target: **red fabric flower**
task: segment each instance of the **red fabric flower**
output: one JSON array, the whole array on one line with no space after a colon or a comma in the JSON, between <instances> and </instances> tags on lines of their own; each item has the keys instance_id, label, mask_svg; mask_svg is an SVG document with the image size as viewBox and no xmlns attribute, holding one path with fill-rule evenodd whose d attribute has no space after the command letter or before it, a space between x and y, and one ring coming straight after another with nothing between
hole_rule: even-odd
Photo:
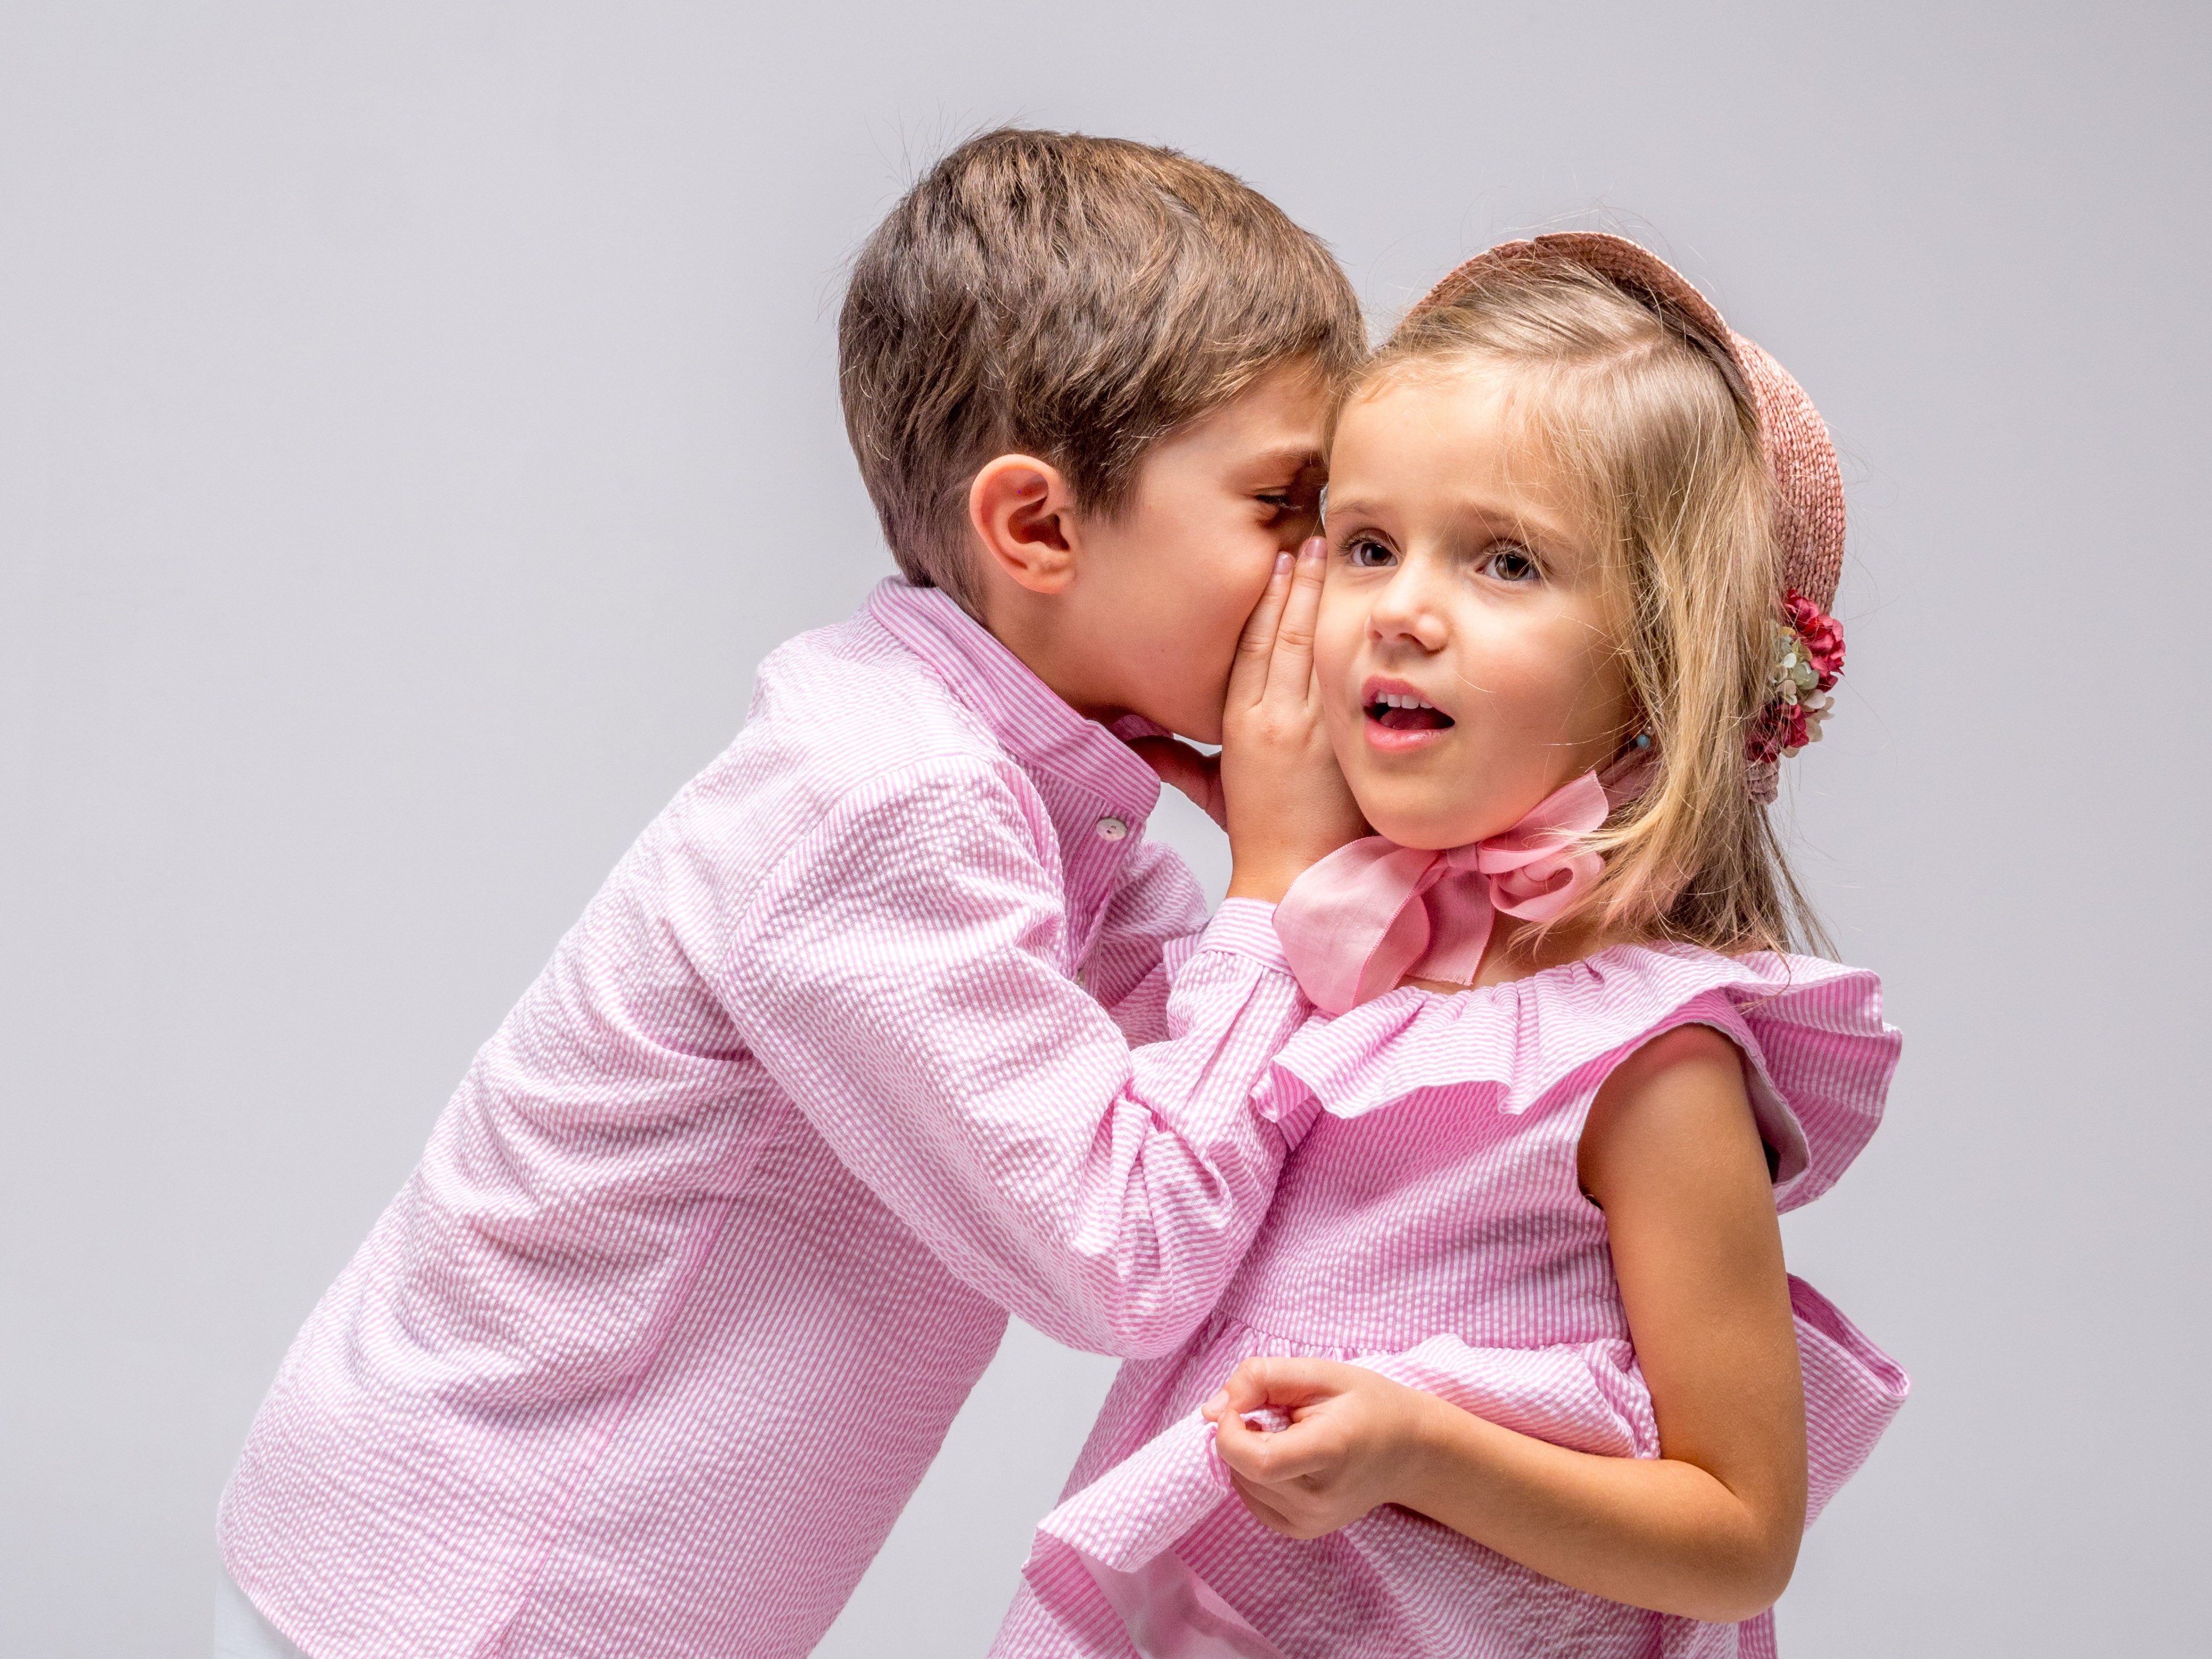
<instances>
[{"instance_id":1,"label":"red fabric flower","mask_svg":"<svg viewBox=\"0 0 2212 1659\"><path fill-rule=\"evenodd\" d=\"M1778 761L1803 748L1818 735L1818 728L1802 700L1814 698L1824 714L1830 705L1826 695L1833 689L1844 667L1844 648L1842 630L1835 620L1793 588L1784 597L1783 626L1776 630L1775 696L1752 720L1746 737L1747 783L1753 799L1770 803L1776 796ZM1808 671L1815 677L1815 685L1808 689L1802 676Z\"/></svg>"},{"instance_id":2,"label":"red fabric flower","mask_svg":"<svg viewBox=\"0 0 2212 1659\"><path fill-rule=\"evenodd\" d=\"M1844 645L1842 630L1833 617L1825 613L1793 588L1785 595L1784 608L1790 625L1806 646L1809 660L1818 675L1820 690L1831 690L1844 669Z\"/></svg>"},{"instance_id":3,"label":"red fabric flower","mask_svg":"<svg viewBox=\"0 0 2212 1659\"><path fill-rule=\"evenodd\" d=\"M1754 764L1771 764L1780 758L1784 749L1802 740L1793 737L1793 717L1796 730L1802 731L1802 714L1793 706L1778 702L1766 706L1753 720L1747 740L1747 758Z\"/></svg>"}]
</instances>

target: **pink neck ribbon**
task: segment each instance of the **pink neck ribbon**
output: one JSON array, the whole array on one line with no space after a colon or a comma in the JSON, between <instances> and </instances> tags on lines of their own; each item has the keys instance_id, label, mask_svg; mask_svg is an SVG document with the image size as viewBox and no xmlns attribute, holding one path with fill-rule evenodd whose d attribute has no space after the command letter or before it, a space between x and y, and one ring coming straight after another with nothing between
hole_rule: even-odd
<instances>
[{"instance_id":1,"label":"pink neck ribbon","mask_svg":"<svg viewBox=\"0 0 2212 1659\"><path fill-rule=\"evenodd\" d=\"M1316 1007L1337 1015L1392 990L1407 976L1468 986L1480 967L1497 911L1538 922L1559 915L1599 874L1603 862L1596 852L1577 849L1578 837L1600 829L1614 803L1633 793L1643 777L1624 777L1609 789L1592 770L1547 796L1508 830L1481 841L1441 851L1405 848L1377 836L1348 844L1312 866L1293 883L1275 912L1275 926L1297 980Z\"/></svg>"}]
</instances>

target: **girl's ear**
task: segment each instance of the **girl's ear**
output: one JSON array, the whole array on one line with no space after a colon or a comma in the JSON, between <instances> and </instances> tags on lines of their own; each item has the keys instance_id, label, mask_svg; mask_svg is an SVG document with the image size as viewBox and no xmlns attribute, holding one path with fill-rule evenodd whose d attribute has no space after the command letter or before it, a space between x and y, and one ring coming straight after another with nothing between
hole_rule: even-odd
<instances>
[{"instance_id":1,"label":"girl's ear","mask_svg":"<svg viewBox=\"0 0 2212 1659\"><path fill-rule=\"evenodd\" d=\"M976 472L969 491L969 520L988 558L1012 580L1030 592L1050 595L1063 591L1073 579L1080 537L1072 493L1060 471L1046 462L1024 454L1011 453L995 457Z\"/></svg>"}]
</instances>

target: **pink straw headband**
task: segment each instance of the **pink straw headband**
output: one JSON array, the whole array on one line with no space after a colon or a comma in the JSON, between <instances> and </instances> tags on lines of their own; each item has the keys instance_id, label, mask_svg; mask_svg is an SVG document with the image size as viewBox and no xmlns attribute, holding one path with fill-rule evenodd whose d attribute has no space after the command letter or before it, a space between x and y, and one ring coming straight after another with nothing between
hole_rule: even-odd
<instances>
[{"instance_id":1,"label":"pink straw headband","mask_svg":"<svg viewBox=\"0 0 2212 1659\"><path fill-rule=\"evenodd\" d=\"M1777 760L1817 738L1843 659L1842 632L1830 616L1841 573L1845 530L1844 495L1837 458L1825 424L1803 389L1759 346L1730 330L1711 303L1679 272L1644 248L1620 236L1573 232L1502 244L1463 263L1442 279L1408 313L1409 319L1457 302L1486 274L1530 263L1565 262L1601 276L1715 357L1750 407L1775 487L1775 522L1782 591L1778 596L1773 699L1756 719L1746 741L1749 788L1756 799L1774 799Z\"/></svg>"}]
</instances>

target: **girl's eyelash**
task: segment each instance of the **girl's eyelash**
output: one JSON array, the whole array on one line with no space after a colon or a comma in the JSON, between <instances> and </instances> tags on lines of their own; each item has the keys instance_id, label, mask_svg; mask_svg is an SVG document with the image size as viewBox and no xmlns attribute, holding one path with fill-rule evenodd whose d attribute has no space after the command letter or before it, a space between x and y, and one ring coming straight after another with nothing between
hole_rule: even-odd
<instances>
[{"instance_id":1,"label":"girl's eyelash","mask_svg":"<svg viewBox=\"0 0 2212 1659\"><path fill-rule=\"evenodd\" d=\"M1519 543L1499 543L1485 550L1480 562L1483 567L1493 567L1498 560L1503 557L1520 559L1528 568L1526 575L1516 580L1526 580L1542 576L1543 566L1531 550Z\"/></svg>"},{"instance_id":2,"label":"girl's eyelash","mask_svg":"<svg viewBox=\"0 0 2212 1659\"><path fill-rule=\"evenodd\" d=\"M1519 559L1528 568L1523 574L1501 579L1516 581L1541 579L1544 566L1531 550L1519 543L1498 543L1483 550L1474 567L1479 570L1492 568L1500 558ZM1341 544L1341 556L1356 565L1363 550L1372 549L1385 559L1395 559L1395 550L1369 533L1352 533Z\"/></svg>"},{"instance_id":3,"label":"girl's eyelash","mask_svg":"<svg viewBox=\"0 0 2212 1659\"><path fill-rule=\"evenodd\" d=\"M1355 534L1347 538L1343 545L1343 555L1348 560L1355 560L1362 548L1373 548L1387 556L1395 556L1390 549L1370 535Z\"/></svg>"}]
</instances>

